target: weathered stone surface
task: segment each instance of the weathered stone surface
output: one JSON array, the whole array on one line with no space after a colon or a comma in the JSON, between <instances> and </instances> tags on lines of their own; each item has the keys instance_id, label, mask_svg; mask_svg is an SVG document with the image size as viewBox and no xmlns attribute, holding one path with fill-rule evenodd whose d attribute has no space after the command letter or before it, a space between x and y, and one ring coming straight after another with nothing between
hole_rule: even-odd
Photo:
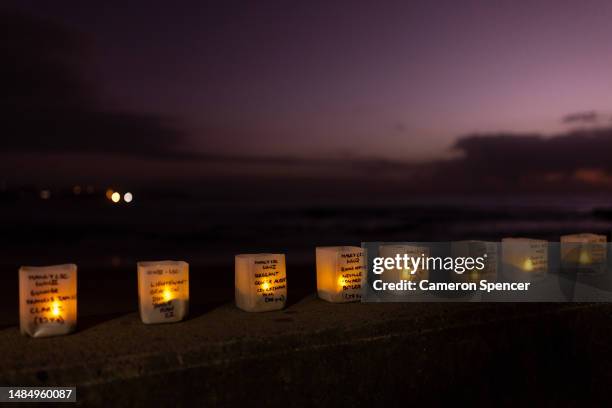
<instances>
[{"instance_id":1,"label":"weathered stone surface","mask_svg":"<svg viewBox=\"0 0 612 408\"><path fill-rule=\"evenodd\" d=\"M612 329L612 306L604 304L403 304L331 304L310 296L282 311L255 314L242 312L231 304L197 310L184 322L154 326L142 324L136 313L105 319L82 321L76 334L42 340L20 336L17 326L0 330L0 385L76 385L80 404L112 406L174 406L247 403L261 405L340 405L390 404L476 399L482 403L525 401L555 403L575 403L603 396L612 377L612 347L609 340Z\"/></svg>"}]
</instances>

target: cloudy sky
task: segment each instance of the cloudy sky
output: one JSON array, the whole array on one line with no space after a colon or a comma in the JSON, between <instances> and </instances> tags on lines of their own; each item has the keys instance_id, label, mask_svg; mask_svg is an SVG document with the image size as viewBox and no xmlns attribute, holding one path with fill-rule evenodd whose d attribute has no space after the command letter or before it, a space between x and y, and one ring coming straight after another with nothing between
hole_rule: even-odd
<instances>
[{"instance_id":1,"label":"cloudy sky","mask_svg":"<svg viewBox=\"0 0 612 408\"><path fill-rule=\"evenodd\" d=\"M560 118L575 112L603 111L605 122L612 103L612 3L608 1L532 1L314 2L156 2L51 2L18 0L8 7L59 23L85 42L88 56L83 68L104 107L139 113L156 113L171 119L186 135L187 147L201 152L245 155L350 156L423 160L444 155L458 136L475 132L559 132L567 127Z\"/></svg>"},{"instance_id":2,"label":"cloudy sky","mask_svg":"<svg viewBox=\"0 0 612 408\"><path fill-rule=\"evenodd\" d=\"M407 1L211 2L95 2L8 0L0 9L0 50L6 63L0 66L2 133L0 144L0 181L19 179L41 182L51 178L71 183L99 178L113 182L123 179L196 178L224 175L348 177L383 176L452 181L462 174L468 187L479 177L492 178L493 185L536 179L565 186L568 180L612 187L612 9L611 1Z\"/></svg>"}]
</instances>

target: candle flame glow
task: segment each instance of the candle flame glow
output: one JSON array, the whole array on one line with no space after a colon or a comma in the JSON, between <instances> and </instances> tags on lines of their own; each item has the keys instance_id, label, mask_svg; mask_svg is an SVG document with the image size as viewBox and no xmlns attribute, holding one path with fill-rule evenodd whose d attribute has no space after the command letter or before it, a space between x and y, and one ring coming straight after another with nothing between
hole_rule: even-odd
<instances>
[{"instance_id":1,"label":"candle flame glow","mask_svg":"<svg viewBox=\"0 0 612 408\"><path fill-rule=\"evenodd\" d=\"M346 285L346 281L344 277L340 276L338 279L338 285L341 286L341 287Z\"/></svg>"},{"instance_id":2,"label":"candle flame glow","mask_svg":"<svg viewBox=\"0 0 612 408\"><path fill-rule=\"evenodd\" d=\"M264 282L262 285L262 289L266 291L270 289L270 283L268 282Z\"/></svg>"},{"instance_id":3,"label":"candle flame glow","mask_svg":"<svg viewBox=\"0 0 612 408\"><path fill-rule=\"evenodd\" d=\"M168 302L172 300L172 294L169 288L165 288L163 292L163 297L165 302Z\"/></svg>"},{"instance_id":4,"label":"candle flame glow","mask_svg":"<svg viewBox=\"0 0 612 408\"><path fill-rule=\"evenodd\" d=\"M533 263L531 259L532 258L528 258L524 261L523 268L526 271L532 271L533 269Z\"/></svg>"},{"instance_id":5,"label":"candle flame glow","mask_svg":"<svg viewBox=\"0 0 612 408\"><path fill-rule=\"evenodd\" d=\"M591 263L591 260L589 254L586 250L582 250L580 253L579 259L579 263L582 264L587 264Z\"/></svg>"},{"instance_id":6,"label":"candle flame glow","mask_svg":"<svg viewBox=\"0 0 612 408\"><path fill-rule=\"evenodd\" d=\"M53 302L52 304L51 311L52 315L57 317L58 316L60 315L60 307L58 302Z\"/></svg>"}]
</instances>

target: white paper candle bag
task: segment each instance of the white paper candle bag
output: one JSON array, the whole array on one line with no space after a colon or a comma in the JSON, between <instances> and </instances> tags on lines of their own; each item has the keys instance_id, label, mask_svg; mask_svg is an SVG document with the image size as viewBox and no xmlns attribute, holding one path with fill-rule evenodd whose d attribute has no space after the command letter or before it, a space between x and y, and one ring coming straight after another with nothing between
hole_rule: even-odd
<instances>
[{"instance_id":1,"label":"white paper candle bag","mask_svg":"<svg viewBox=\"0 0 612 408\"><path fill-rule=\"evenodd\" d=\"M77 266L73 264L41 267L21 267L19 271L20 313L20 333L35 337L43 337L61 335L72 332L76 328L77 314Z\"/></svg>"},{"instance_id":2,"label":"white paper candle bag","mask_svg":"<svg viewBox=\"0 0 612 408\"><path fill-rule=\"evenodd\" d=\"M412 258L417 258L429 256L430 251L428 247L414 245L396 244L385 244L379 246L379 257L388 258L395 258L398 254L402 257L405 255ZM415 270L408 268L398 268L394 267L386 270L381 276L381 279L386 282L398 282L402 280L413 281L417 282L429 278L429 272L422 264Z\"/></svg>"},{"instance_id":3,"label":"white paper candle bag","mask_svg":"<svg viewBox=\"0 0 612 408\"><path fill-rule=\"evenodd\" d=\"M543 240L524 238L504 238L502 241L502 265L505 275L512 280L529 280L534 281L544 278L548 271L548 245L547 241Z\"/></svg>"},{"instance_id":4,"label":"white paper candle bag","mask_svg":"<svg viewBox=\"0 0 612 408\"><path fill-rule=\"evenodd\" d=\"M334 303L360 301L362 294L363 272L365 268L364 261L364 252L362 248L351 246L339 246L335 247L316 247L316 254L317 284L318 296L322 299Z\"/></svg>"},{"instance_id":5,"label":"white paper candle bag","mask_svg":"<svg viewBox=\"0 0 612 408\"><path fill-rule=\"evenodd\" d=\"M189 265L182 261L159 261L155 262L139 262L137 266L140 319L146 324L169 323L183 320L188 315L189 299Z\"/></svg>"},{"instance_id":6,"label":"white paper candle bag","mask_svg":"<svg viewBox=\"0 0 612 408\"><path fill-rule=\"evenodd\" d=\"M454 258L462 257L473 258L483 257L484 268L479 269L475 266L465 271L461 274L455 273L451 273L452 280L459 282L479 282L486 279L489 283L497 280L497 264L498 260L497 249L497 244L493 242L480 241L474 240L467 240L465 241L456 241L451 243L451 256Z\"/></svg>"},{"instance_id":7,"label":"white paper candle bag","mask_svg":"<svg viewBox=\"0 0 612 408\"><path fill-rule=\"evenodd\" d=\"M583 267L605 264L606 260L607 245L606 244L607 240L605 235L594 234L590 233L581 233L577 234L565 235L561 237L561 260L563 264L576 265Z\"/></svg>"},{"instance_id":8,"label":"white paper candle bag","mask_svg":"<svg viewBox=\"0 0 612 408\"><path fill-rule=\"evenodd\" d=\"M287 282L285 260L285 254L242 254L235 256L235 299L237 307L248 312L262 312L282 309L285 305L287 296Z\"/></svg>"}]
</instances>

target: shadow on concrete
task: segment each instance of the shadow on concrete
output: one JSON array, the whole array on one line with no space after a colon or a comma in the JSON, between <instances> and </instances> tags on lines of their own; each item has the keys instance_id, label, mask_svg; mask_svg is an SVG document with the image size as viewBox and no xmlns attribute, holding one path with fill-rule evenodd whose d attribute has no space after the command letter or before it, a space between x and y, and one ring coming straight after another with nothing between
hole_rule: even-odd
<instances>
[{"instance_id":1,"label":"shadow on concrete","mask_svg":"<svg viewBox=\"0 0 612 408\"><path fill-rule=\"evenodd\" d=\"M186 321L196 319L204 315L209 313L215 309L225 304L230 303L227 301L216 301L200 304L189 304L189 313L185 320Z\"/></svg>"},{"instance_id":2,"label":"shadow on concrete","mask_svg":"<svg viewBox=\"0 0 612 408\"><path fill-rule=\"evenodd\" d=\"M309 291L297 291L295 292L291 292L288 297L284 311L289 314L294 313L291 309L292 307L308 298L314 297L317 298L316 294Z\"/></svg>"},{"instance_id":3,"label":"shadow on concrete","mask_svg":"<svg viewBox=\"0 0 612 408\"><path fill-rule=\"evenodd\" d=\"M133 312L128 313L122 312L108 314L92 316L79 317L77 323L77 332L83 332L96 326L103 324L107 322L124 316Z\"/></svg>"},{"instance_id":4,"label":"shadow on concrete","mask_svg":"<svg viewBox=\"0 0 612 408\"><path fill-rule=\"evenodd\" d=\"M19 330L19 326L17 325L7 324L5 325L0 325L0 333L5 332L3 331L14 329Z\"/></svg>"}]
</instances>

